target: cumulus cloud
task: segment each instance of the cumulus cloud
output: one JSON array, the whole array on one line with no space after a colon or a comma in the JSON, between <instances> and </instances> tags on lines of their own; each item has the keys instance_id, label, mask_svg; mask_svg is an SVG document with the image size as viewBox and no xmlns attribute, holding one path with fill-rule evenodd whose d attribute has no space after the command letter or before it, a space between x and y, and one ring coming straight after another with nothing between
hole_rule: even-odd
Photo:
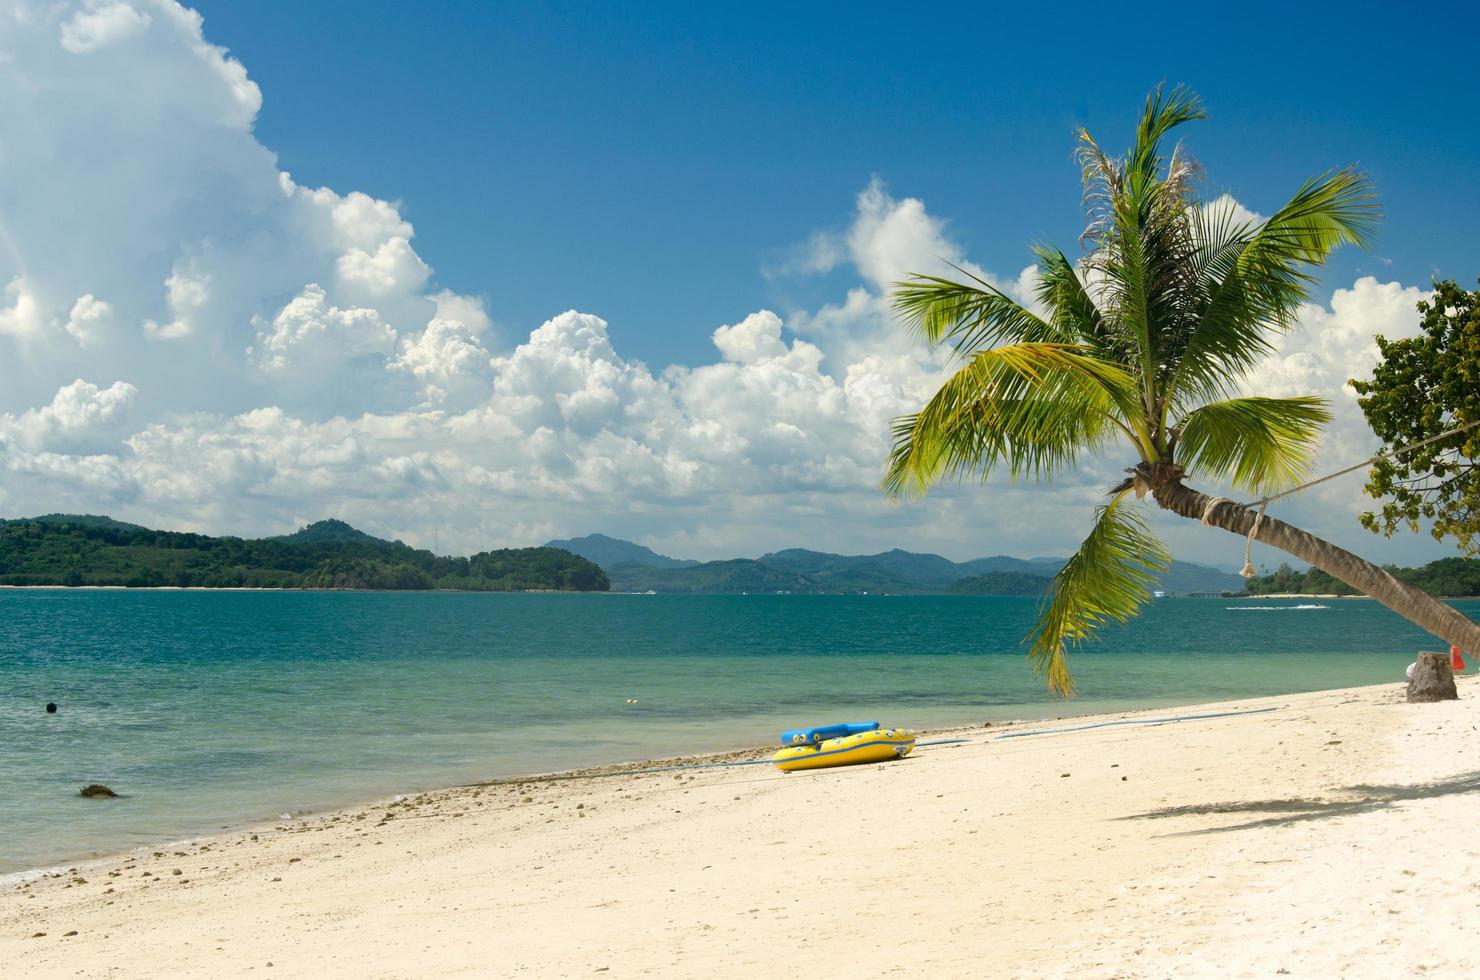
<instances>
[{"instance_id":1,"label":"cumulus cloud","mask_svg":"<svg viewBox=\"0 0 1480 980\"><path fill-rule=\"evenodd\" d=\"M148 14L122 2L109 2L95 5L77 12L60 27L60 43L65 50L73 54L85 54L128 39L142 33L151 21Z\"/></svg>"},{"instance_id":2,"label":"cumulus cloud","mask_svg":"<svg viewBox=\"0 0 1480 980\"><path fill-rule=\"evenodd\" d=\"M50 404L17 415L0 414L0 440L13 448L40 451L72 449L83 447L116 445L137 390L132 384L118 381L103 389L81 378L58 389Z\"/></svg>"},{"instance_id":3,"label":"cumulus cloud","mask_svg":"<svg viewBox=\"0 0 1480 980\"><path fill-rule=\"evenodd\" d=\"M435 527L448 547L470 550L598 530L640 538L676 553L708 557L796 544L844 550L904 546L950 552L1062 553L1076 544L1120 459L1097 461L1061 485L946 488L924 504L892 505L877 492L892 417L916 409L938 384L948 365L898 328L888 305L890 285L913 272L953 274L953 265L1031 303L1034 270L997 275L972 263L940 217L874 179L857 196L847 222L803 241L770 276L850 276L836 300L813 310L759 311L698 325L715 343L712 363L653 367L622 355L601 316L571 309L528 331L491 323L482 300L439 284L398 204L354 191L299 186L252 133L262 95L242 64L206 39L200 16L172 1L37 3L0 25L0 84L27 97L0 100L0 462L0 506L7 514L106 509L148 524L219 532L272 533L329 514L424 545ZM1306 329L1291 336L1259 379L1262 391L1321 391L1336 397L1339 419L1322 465L1363 453L1363 427L1341 384L1371 367L1373 332L1402 333L1418 291L1366 278L1303 312ZM1173 532L1183 555L1208 550L1204 528ZM1329 513L1311 509L1317 528L1335 527ZM1214 204L1259 220L1232 198Z\"/></svg>"},{"instance_id":4,"label":"cumulus cloud","mask_svg":"<svg viewBox=\"0 0 1480 980\"><path fill-rule=\"evenodd\" d=\"M65 327L66 332L76 339L84 347L89 339L97 336L99 331L106 326L112 312L110 304L89 294L84 294L77 299L69 313Z\"/></svg>"}]
</instances>

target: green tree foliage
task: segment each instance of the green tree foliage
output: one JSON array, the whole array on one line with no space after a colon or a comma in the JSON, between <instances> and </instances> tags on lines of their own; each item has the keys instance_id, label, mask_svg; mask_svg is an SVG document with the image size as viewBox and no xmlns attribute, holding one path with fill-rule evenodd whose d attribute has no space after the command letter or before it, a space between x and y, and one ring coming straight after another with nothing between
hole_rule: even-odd
<instances>
[{"instance_id":1,"label":"green tree foliage","mask_svg":"<svg viewBox=\"0 0 1480 980\"><path fill-rule=\"evenodd\" d=\"M480 591L558 590L565 591L606 591L610 585L600 567L567 551L551 548L502 549L464 557L445 557L356 533L252 540L153 530L91 520L75 524L53 515L42 521L14 521L0 524L0 584L15 585L223 587L386 590L449 589Z\"/></svg>"},{"instance_id":2,"label":"green tree foliage","mask_svg":"<svg viewBox=\"0 0 1480 980\"><path fill-rule=\"evenodd\" d=\"M1444 558L1417 568L1387 566L1387 570L1400 579L1432 595L1447 597L1480 597L1480 559ZM1262 595L1283 593L1353 595L1357 591L1345 583L1318 569L1312 568L1302 572L1283 562L1275 572L1249 579L1246 590L1251 594Z\"/></svg>"},{"instance_id":3,"label":"green tree foliage","mask_svg":"<svg viewBox=\"0 0 1480 980\"><path fill-rule=\"evenodd\" d=\"M1390 449L1399 451L1461 425L1480 421L1480 291L1467 291L1451 280L1435 282L1433 297L1419 303L1421 336L1393 341L1377 338L1382 358L1371 379L1351 381L1360 397L1358 402L1371 428ZM1431 532L1437 540L1452 537L1465 555L1480 554L1480 430L1480 426L1393 458L1381 458L1371 469L1366 493L1384 502L1379 510L1361 515L1363 526L1391 537L1401 526L1417 532L1423 520L1431 521Z\"/></svg>"}]
</instances>

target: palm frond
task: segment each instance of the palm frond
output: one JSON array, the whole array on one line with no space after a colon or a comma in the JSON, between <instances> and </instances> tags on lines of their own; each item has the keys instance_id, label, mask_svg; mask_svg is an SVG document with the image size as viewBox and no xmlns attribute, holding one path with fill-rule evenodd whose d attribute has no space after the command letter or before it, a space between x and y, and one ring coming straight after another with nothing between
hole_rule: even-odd
<instances>
[{"instance_id":1,"label":"palm frond","mask_svg":"<svg viewBox=\"0 0 1480 980\"><path fill-rule=\"evenodd\" d=\"M1204 405L1189 413L1175 429L1179 434L1178 462L1189 472L1220 480L1229 480L1237 488L1259 493L1283 489L1298 483L1309 474L1322 430L1332 419L1328 404L1323 398L1310 396L1287 398L1250 397L1229 399Z\"/></svg>"},{"instance_id":2,"label":"palm frond","mask_svg":"<svg viewBox=\"0 0 1480 980\"><path fill-rule=\"evenodd\" d=\"M1051 322L1065 336L1093 348L1102 356L1109 352L1112 340L1107 323L1075 266L1060 249L1049 246L1038 246L1033 250L1039 259L1038 271L1037 300L1049 313Z\"/></svg>"},{"instance_id":3,"label":"palm frond","mask_svg":"<svg viewBox=\"0 0 1480 980\"><path fill-rule=\"evenodd\" d=\"M947 380L919 413L894 420L893 445L882 487L892 496L922 495L934 482L946 477L987 476L1004 463L1013 477L1047 478L1074 464L1080 454L1100 448L1117 427L1130 432L1124 420L1126 408L1137 408L1134 381L1124 369L1098 359L1081 346L1052 343L1025 343L981 350Z\"/></svg>"},{"instance_id":4,"label":"palm frond","mask_svg":"<svg viewBox=\"0 0 1480 980\"><path fill-rule=\"evenodd\" d=\"M1054 693L1067 697L1075 688L1067 664L1068 651L1089 639L1107 622L1126 622L1149 600L1156 577L1170 565L1170 556L1123 493L1098 511L1094 527L1076 552L1054 577L1052 591L1040 608L1039 621L1027 639L1032 666Z\"/></svg>"},{"instance_id":5,"label":"palm frond","mask_svg":"<svg viewBox=\"0 0 1480 980\"><path fill-rule=\"evenodd\" d=\"M1169 88L1161 84L1148 96L1136 134L1135 141L1126 159L1126 171L1146 180L1155 180L1161 164L1160 145L1165 136L1173 129L1188 122L1206 118L1206 113L1198 96L1188 87L1179 85Z\"/></svg>"},{"instance_id":6,"label":"palm frond","mask_svg":"<svg viewBox=\"0 0 1480 980\"><path fill-rule=\"evenodd\" d=\"M1309 267L1322 263L1338 247L1348 244L1368 245L1375 230L1378 212L1370 182L1358 172L1347 168L1307 181L1297 194L1263 224L1256 227L1198 214L1192 216L1199 246L1200 297L1191 311L1196 322L1182 350L1174 352L1175 366L1168 388L1168 397L1187 403L1222 395L1273 350L1270 338L1291 328L1316 279Z\"/></svg>"},{"instance_id":7,"label":"palm frond","mask_svg":"<svg viewBox=\"0 0 1480 980\"><path fill-rule=\"evenodd\" d=\"M958 282L935 276L917 275L895 285L893 308L906 326L932 344L949 343L959 356L968 356L978 350L1004 343L1027 342L1061 339L1055 328L994 286L964 270L959 270L969 282Z\"/></svg>"}]
</instances>

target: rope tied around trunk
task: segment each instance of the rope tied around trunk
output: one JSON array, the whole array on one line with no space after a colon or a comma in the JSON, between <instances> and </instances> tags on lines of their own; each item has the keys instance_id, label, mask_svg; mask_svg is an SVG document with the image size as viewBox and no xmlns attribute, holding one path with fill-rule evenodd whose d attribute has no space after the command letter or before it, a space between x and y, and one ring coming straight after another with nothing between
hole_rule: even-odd
<instances>
[{"instance_id":1,"label":"rope tied around trunk","mask_svg":"<svg viewBox=\"0 0 1480 980\"><path fill-rule=\"evenodd\" d=\"M1221 496L1215 496L1210 498L1205 506L1202 517L1201 522L1204 526L1214 526L1212 522L1212 513L1214 508L1222 503L1233 503L1233 501Z\"/></svg>"},{"instance_id":2,"label":"rope tied around trunk","mask_svg":"<svg viewBox=\"0 0 1480 980\"><path fill-rule=\"evenodd\" d=\"M1245 562L1239 573L1243 578L1253 578L1257 573L1252 563L1252 546L1266 512L1270 498L1267 498L1260 503L1260 507L1252 525L1246 541ZM1206 526L1213 526L1212 515L1215 508L1221 504L1233 504L1235 502L1221 496L1210 497L1204 507L1201 523Z\"/></svg>"}]
</instances>

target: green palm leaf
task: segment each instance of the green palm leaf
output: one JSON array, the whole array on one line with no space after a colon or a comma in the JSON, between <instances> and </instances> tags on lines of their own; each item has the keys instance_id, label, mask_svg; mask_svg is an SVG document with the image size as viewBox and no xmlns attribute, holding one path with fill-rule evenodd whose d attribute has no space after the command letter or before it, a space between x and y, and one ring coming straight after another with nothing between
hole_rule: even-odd
<instances>
[{"instance_id":1,"label":"green palm leaf","mask_svg":"<svg viewBox=\"0 0 1480 980\"><path fill-rule=\"evenodd\" d=\"M1199 253L1196 295L1188 299L1197 319L1183 351L1170 352L1176 363L1167 393L1169 399L1183 405L1228 394L1233 380L1245 374L1274 350L1269 338L1291 328L1316 279L1308 267L1322 263L1336 247L1347 244L1367 245L1376 227L1377 211L1370 182L1356 170L1346 169L1308 180L1291 200L1261 226L1235 225L1226 216L1198 211L1191 215Z\"/></svg>"},{"instance_id":2,"label":"green palm leaf","mask_svg":"<svg viewBox=\"0 0 1480 980\"><path fill-rule=\"evenodd\" d=\"M896 285L893 302L895 312L907 326L932 344L950 343L958 356L969 356L976 351L999 344L1072 339L995 287L963 270L959 270L970 282L960 283L934 276L918 275Z\"/></svg>"},{"instance_id":3,"label":"green palm leaf","mask_svg":"<svg viewBox=\"0 0 1480 980\"><path fill-rule=\"evenodd\" d=\"M1054 577L1052 591L1041 606L1039 622L1028 638L1030 661L1052 691L1067 697L1075 687L1067 664L1068 650L1079 646L1108 621L1125 622L1134 616L1149 598L1158 574L1170 566L1171 557L1145 524L1143 517L1127 504L1124 492L1098 511L1095 526L1074 555Z\"/></svg>"},{"instance_id":4,"label":"green palm leaf","mask_svg":"<svg viewBox=\"0 0 1480 980\"><path fill-rule=\"evenodd\" d=\"M893 449L882 485L894 496L921 495L932 482L943 477L989 476L999 463L1005 463L1013 477L1047 478L1076 462L1080 453L1100 447L1117 427L1125 432L1124 411L1137 408L1134 380L1119 366L1097 359L1082 346L1050 343L1023 343L979 351L943 384L920 413L895 420Z\"/></svg>"},{"instance_id":5,"label":"green palm leaf","mask_svg":"<svg viewBox=\"0 0 1480 980\"><path fill-rule=\"evenodd\" d=\"M1275 491L1299 483L1309 474L1321 433L1332 417L1327 400L1315 397L1274 398L1245 397L1206 404L1188 414L1178 426L1180 448L1178 459L1186 471L1229 482L1235 487L1257 493Z\"/></svg>"}]
</instances>

